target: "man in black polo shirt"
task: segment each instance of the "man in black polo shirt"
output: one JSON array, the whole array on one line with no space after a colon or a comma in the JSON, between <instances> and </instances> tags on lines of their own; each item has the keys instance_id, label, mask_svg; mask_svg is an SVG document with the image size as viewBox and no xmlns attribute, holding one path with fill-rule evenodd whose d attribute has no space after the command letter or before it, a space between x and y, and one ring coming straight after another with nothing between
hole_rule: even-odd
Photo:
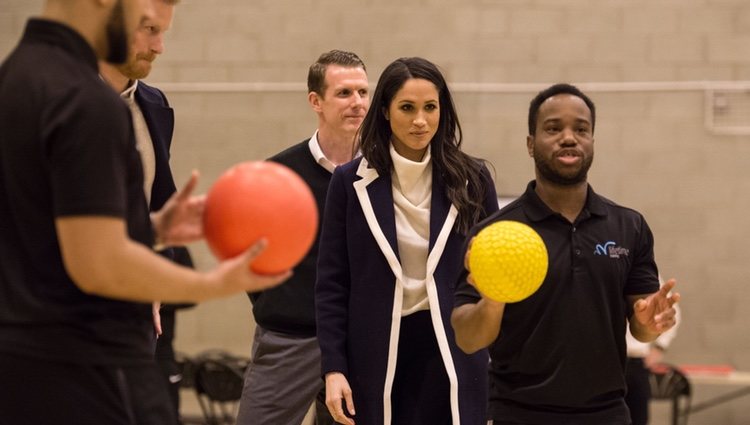
<instances>
[{"instance_id":1,"label":"man in black polo shirt","mask_svg":"<svg viewBox=\"0 0 750 425\"><path fill-rule=\"evenodd\" d=\"M155 254L151 248L155 241L175 246L201 238L202 198L190 196L198 176L150 217L143 190L143 174L126 104L98 76L97 58L120 63L127 57L129 40L141 18L151 16L150 0L47 0L42 18L29 20L21 42L0 67L0 324L0 424L100 424L115 425L176 424L166 390L153 358L151 300L179 302L198 301L239 292L266 288L290 276L258 277L249 272L249 264L263 246L263 242L205 274L179 266Z\"/></svg>"},{"instance_id":2,"label":"man in black polo shirt","mask_svg":"<svg viewBox=\"0 0 750 425\"><path fill-rule=\"evenodd\" d=\"M660 290L653 250L653 236L642 215L635 211L618 205L596 194L587 182L587 172L593 160L595 109L593 102L573 85L557 84L539 93L530 103L528 151L535 162L536 178L521 197L473 229L470 238L487 225L500 220L514 220L528 224L538 232L546 244L549 257L549 269L542 287L526 300L511 304L498 303L482 296L471 284L470 274L461 277L456 295L456 306L452 318L458 345L469 353L488 346L491 354L489 416L495 425L525 424L630 425L629 412L624 402L626 353L625 330L628 322L634 337L649 342L676 324L674 305L680 295L668 295L676 283L672 279Z\"/></svg>"}]
</instances>

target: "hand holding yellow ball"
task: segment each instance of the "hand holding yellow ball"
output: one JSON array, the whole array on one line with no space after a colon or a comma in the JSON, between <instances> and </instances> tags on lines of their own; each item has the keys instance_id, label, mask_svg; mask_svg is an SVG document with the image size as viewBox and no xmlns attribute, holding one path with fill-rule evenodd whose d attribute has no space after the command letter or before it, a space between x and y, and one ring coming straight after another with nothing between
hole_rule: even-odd
<instances>
[{"instance_id":1,"label":"hand holding yellow ball","mask_svg":"<svg viewBox=\"0 0 750 425\"><path fill-rule=\"evenodd\" d=\"M468 255L468 268L475 287L486 297L497 302L510 303L522 301L536 292L543 282L548 268L548 256L546 246L537 232L527 225L516 221L504 220L493 223L481 230L472 241Z\"/></svg>"}]
</instances>

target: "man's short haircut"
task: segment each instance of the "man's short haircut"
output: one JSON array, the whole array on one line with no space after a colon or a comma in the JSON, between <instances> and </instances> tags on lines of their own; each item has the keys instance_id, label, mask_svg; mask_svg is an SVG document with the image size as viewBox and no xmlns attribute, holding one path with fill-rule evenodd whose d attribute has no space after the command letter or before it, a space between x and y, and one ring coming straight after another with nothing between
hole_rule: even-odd
<instances>
[{"instance_id":1,"label":"man's short haircut","mask_svg":"<svg viewBox=\"0 0 750 425\"><path fill-rule=\"evenodd\" d=\"M529 135L535 135L539 109L542 103L551 97L561 94L568 94L578 97L584 101L590 110L591 116L591 125L592 135L594 130L596 117L595 110L595 106L592 100L579 89L571 84L563 83L558 83L538 93L532 100L530 104L528 118L528 127Z\"/></svg>"},{"instance_id":2,"label":"man's short haircut","mask_svg":"<svg viewBox=\"0 0 750 425\"><path fill-rule=\"evenodd\" d=\"M326 89L325 82L326 69L330 65L336 65L344 67L360 67L366 71L365 63L354 53L340 50L332 50L322 54L309 68L307 84L308 84L308 92L314 92L323 97Z\"/></svg>"}]
</instances>

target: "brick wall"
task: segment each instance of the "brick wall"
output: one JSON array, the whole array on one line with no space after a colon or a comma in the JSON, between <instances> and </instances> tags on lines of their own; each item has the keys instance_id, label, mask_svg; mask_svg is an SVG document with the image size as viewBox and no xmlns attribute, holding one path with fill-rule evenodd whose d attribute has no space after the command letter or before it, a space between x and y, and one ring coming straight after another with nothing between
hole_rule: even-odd
<instances>
[{"instance_id":1,"label":"brick wall","mask_svg":"<svg viewBox=\"0 0 750 425\"><path fill-rule=\"evenodd\" d=\"M465 150L488 159L497 170L497 188L502 195L518 194L534 173L525 149L527 105L538 85L567 80L588 88L598 107L596 158L590 176L592 185L606 197L644 212L655 234L657 259L664 277L677 276L683 297L683 324L667 360L678 363L723 362L750 370L750 341L746 308L750 301L745 237L750 236L746 213L750 208L750 175L747 170L750 153L750 136L719 136L704 128L704 92L698 88L678 89L675 83L697 81L750 81L750 3L745 0L415 0L408 2L388 0L357 0L345 2L326 0L182 0L166 43L166 52L158 61L148 82L164 86L176 111L177 125L173 147L173 164L178 180L183 181L193 167L203 171L201 189L205 191L222 170L241 160L262 159L312 134L316 120L306 103L304 84L308 65L323 51L335 48L354 50L367 62L373 88L381 69L398 56L422 55L440 65L453 86L465 134ZM207 303L180 315L178 346L188 352L216 346L247 354L253 329L249 303L244 295ZM41 10L40 0L0 0L0 58L14 46L27 17ZM691 417L691 423L746 424L750 417L741 400ZM174 83L297 83L300 89L215 91L208 87L187 89ZM210 268L215 263L202 244L192 247L200 268ZM661 82L660 88L623 89L623 83ZM479 93L464 83L482 83Z\"/></svg>"}]
</instances>

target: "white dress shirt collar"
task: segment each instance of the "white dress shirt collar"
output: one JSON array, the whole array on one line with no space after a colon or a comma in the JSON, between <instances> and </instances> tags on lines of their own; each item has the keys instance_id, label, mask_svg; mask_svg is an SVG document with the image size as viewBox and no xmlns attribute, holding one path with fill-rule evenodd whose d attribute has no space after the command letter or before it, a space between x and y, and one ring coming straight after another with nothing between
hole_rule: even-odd
<instances>
[{"instance_id":1,"label":"white dress shirt collar","mask_svg":"<svg viewBox=\"0 0 750 425\"><path fill-rule=\"evenodd\" d=\"M336 165L327 158L324 153L319 143L318 138L318 132L317 130L310 139L308 143L309 148L311 153L318 164L333 174Z\"/></svg>"}]
</instances>

